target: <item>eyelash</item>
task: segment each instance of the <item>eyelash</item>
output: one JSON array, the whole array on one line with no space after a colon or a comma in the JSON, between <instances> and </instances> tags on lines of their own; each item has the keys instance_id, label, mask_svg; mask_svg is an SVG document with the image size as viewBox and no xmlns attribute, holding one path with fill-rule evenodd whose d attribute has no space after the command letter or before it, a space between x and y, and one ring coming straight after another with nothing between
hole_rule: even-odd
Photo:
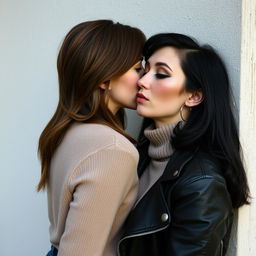
<instances>
[{"instance_id":1,"label":"eyelash","mask_svg":"<svg viewBox=\"0 0 256 256\"><path fill-rule=\"evenodd\" d=\"M158 79L162 79L170 77L171 76L163 74L157 73L156 72L155 77Z\"/></svg>"},{"instance_id":2,"label":"eyelash","mask_svg":"<svg viewBox=\"0 0 256 256\"><path fill-rule=\"evenodd\" d=\"M135 71L138 73L140 73L142 69L143 68L135 68Z\"/></svg>"}]
</instances>

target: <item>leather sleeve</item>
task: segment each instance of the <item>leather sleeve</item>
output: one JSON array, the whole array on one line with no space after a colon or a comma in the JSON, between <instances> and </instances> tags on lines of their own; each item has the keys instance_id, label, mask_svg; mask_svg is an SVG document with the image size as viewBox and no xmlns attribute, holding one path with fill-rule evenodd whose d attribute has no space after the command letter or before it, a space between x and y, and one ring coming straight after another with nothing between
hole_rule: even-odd
<instances>
[{"instance_id":1,"label":"leather sleeve","mask_svg":"<svg viewBox=\"0 0 256 256\"><path fill-rule=\"evenodd\" d=\"M171 226L168 230L168 251L171 256L198 256L202 255L213 256L221 255L222 247L222 241L230 225L228 217L232 212L231 201L226 186L225 181L216 177L206 176L192 179L176 185L172 193L171 204Z\"/></svg>"}]
</instances>

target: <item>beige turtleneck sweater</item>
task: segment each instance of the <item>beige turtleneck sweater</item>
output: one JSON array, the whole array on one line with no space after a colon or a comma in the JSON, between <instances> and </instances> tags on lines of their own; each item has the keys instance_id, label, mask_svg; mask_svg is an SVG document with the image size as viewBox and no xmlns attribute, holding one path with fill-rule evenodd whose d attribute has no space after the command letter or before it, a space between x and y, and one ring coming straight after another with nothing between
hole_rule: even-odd
<instances>
[{"instance_id":1,"label":"beige turtleneck sweater","mask_svg":"<svg viewBox=\"0 0 256 256\"><path fill-rule=\"evenodd\" d=\"M50 241L58 250L58 256L112 256L117 255L116 250L120 229L136 199L138 188L137 166L138 160L138 153L133 144L122 135L110 128L104 125L94 124L75 124L69 129L62 142L55 153L51 162L50 173L50 181L47 189L48 197L48 209L50 224Z\"/></svg>"},{"instance_id":2,"label":"beige turtleneck sweater","mask_svg":"<svg viewBox=\"0 0 256 256\"><path fill-rule=\"evenodd\" d=\"M173 149L170 142L173 131L177 123L172 124L167 124L157 128L153 125L152 125L145 129L144 134L146 138L151 142L148 149L148 154L151 160L148 166L144 171L140 178L139 185L139 190L136 204L146 193L152 186L162 175L170 157L173 152Z\"/></svg>"}]
</instances>

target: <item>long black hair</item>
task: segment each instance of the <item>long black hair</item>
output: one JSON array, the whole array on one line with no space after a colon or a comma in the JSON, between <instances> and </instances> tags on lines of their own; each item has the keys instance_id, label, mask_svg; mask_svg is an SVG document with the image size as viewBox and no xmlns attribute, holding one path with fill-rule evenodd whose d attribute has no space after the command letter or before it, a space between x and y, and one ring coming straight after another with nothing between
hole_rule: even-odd
<instances>
[{"instance_id":1,"label":"long black hair","mask_svg":"<svg viewBox=\"0 0 256 256\"><path fill-rule=\"evenodd\" d=\"M198 90L202 91L204 99L200 104L192 108L188 119L182 129L178 124L174 131L174 135L171 141L173 147L177 150L184 151L198 149L209 153L220 160L223 164L223 172L234 208L236 208L249 203L249 189L245 171L241 158L241 148L236 124L232 110L232 98L230 85L227 72L224 63L214 49L208 45L200 46L196 41L185 35L174 33L165 33L155 35L149 38L145 44L143 52L146 62L154 52L162 47L169 46L175 48L179 54L181 67L186 77L185 86L185 90L192 92ZM154 121L145 117L139 137L139 142L145 139L143 132L148 125Z\"/></svg>"}]
</instances>

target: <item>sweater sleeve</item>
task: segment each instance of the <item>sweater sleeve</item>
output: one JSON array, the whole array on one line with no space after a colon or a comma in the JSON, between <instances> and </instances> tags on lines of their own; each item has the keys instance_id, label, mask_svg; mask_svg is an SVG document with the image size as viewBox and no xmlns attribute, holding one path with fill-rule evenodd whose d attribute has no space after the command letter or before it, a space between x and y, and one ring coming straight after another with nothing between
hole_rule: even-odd
<instances>
[{"instance_id":1,"label":"sweater sleeve","mask_svg":"<svg viewBox=\"0 0 256 256\"><path fill-rule=\"evenodd\" d=\"M60 241L58 256L102 256L112 228L115 220L116 223L116 215L129 191L135 189L137 180L136 169L138 160L135 155L117 146L112 146L98 151L92 154L81 162L75 170L69 180L69 189L73 196L69 209L65 225L65 229Z\"/></svg>"}]
</instances>

